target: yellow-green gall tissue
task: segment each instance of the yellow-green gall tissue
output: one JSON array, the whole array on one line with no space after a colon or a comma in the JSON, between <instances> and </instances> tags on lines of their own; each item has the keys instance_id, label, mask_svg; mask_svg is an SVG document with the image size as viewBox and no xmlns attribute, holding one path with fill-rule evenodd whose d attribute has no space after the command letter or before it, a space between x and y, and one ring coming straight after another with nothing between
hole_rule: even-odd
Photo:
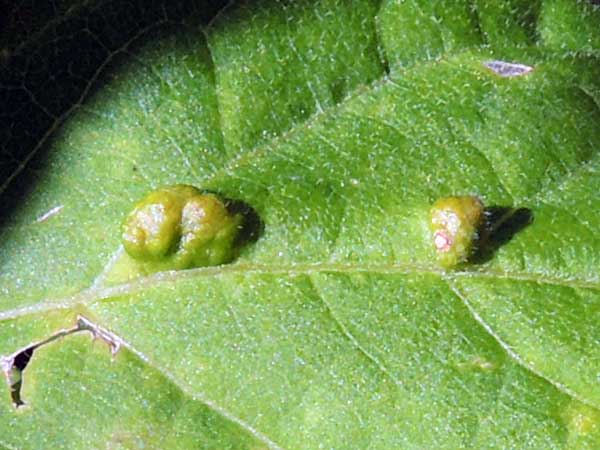
<instances>
[{"instance_id":1,"label":"yellow-green gall tissue","mask_svg":"<svg viewBox=\"0 0 600 450\"><path fill-rule=\"evenodd\" d=\"M212 266L227 263L234 259L238 251L236 240L243 225L243 214L229 211L225 200L213 193L207 193L188 185L174 185L157 189L136 204L123 223L122 243L127 253L134 259L147 264L158 270L184 269L194 267Z\"/></svg>"},{"instance_id":2,"label":"yellow-green gall tissue","mask_svg":"<svg viewBox=\"0 0 600 450\"><path fill-rule=\"evenodd\" d=\"M439 263L445 268L453 268L462 263L466 262L473 253L478 237L478 232L484 218L484 206L480 199L474 196L454 196L438 199L431 208L431 235Z\"/></svg>"}]
</instances>

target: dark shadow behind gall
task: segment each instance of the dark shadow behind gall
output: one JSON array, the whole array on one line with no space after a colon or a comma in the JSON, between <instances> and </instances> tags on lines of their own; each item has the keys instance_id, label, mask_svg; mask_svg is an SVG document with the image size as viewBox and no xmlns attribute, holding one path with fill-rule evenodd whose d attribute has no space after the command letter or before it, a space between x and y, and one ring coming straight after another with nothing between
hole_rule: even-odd
<instances>
[{"instance_id":1,"label":"dark shadow behind gall","mask_svg":"<svg viewBox=\"0 0 600 450\"><path fill-rule=\"evenodd\" d=\"M514 208L496 205L485 208L484 213L485 218L478 231L479 238L476 249L468 262L474 264L482 264L490 260L498 249L509 242L514 236L532 223L533 223L534 217L532 210L528 208Z\"/></svg>"}]
</instances>

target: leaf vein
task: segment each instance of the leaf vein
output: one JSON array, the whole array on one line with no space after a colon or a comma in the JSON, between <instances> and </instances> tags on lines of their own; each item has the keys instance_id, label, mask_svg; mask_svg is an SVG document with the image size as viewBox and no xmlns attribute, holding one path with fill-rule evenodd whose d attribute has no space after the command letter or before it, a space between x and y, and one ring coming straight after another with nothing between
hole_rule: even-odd
<instances>
[{"instance_id":1,"label":"leaf vein","mask_svg":"<svg viewBox=\"0 0 600 450\"><path fill-rule=\"evenodd\" d=\"M567 396L596 410L600 411L599 407L566 386L555 380L543 374L526 361L506 342L499 335L483 318L477 311L475 307L471 304L466 295L458 289L452 281L445 279L446 283L450 289L466 307L475 321L495 340L511 359L524 369L555 387L559 391Z\"/></svg>"},{"instance_id":2,"label":"leaf vein","mask_svg":"<svg viewBox=\"0 0 600 450\"><path fill-rule=\"evenodd\" d=\"M316 295L316 296L322 303L335 324L340 329L341 333L350 343L354 347L372 364L387 377L391 379L397 386L402 386L402 382L397 378L393 376L386 366L374 355L368 351L352 333L349 329L338 317L318 286L314 281L312 274L308 274L307 279Z\"/></svg>"},{"instance_id":3,"label":"leaf vein","mask_svg":"<svg viewBox=\"0 0 600 450\"><path fill-rule=\"evenodd\" d=\"M410 275L432 275L449 280L456 278L482 278L511 280L517 282L529 282L583 289L600 290L600 279L584 279L562 278L541 274L521 272L506 272L489 270L453 272L449 273L438 267L410 264L394 264L368 265L329 263L317 264L264 265L240 263L226 266L207 267L187 270L162 272L113 286L96 286L67 297L57 299L47 298L30 305L10 310L0 311L0 321L57 309L65 309L79 303L86 304L113 297L127 295L165 283L180 282L185 280L243 274L252 275L269 275L293 277L321 273L353 274Z\"/></svg>"}]
</instances>

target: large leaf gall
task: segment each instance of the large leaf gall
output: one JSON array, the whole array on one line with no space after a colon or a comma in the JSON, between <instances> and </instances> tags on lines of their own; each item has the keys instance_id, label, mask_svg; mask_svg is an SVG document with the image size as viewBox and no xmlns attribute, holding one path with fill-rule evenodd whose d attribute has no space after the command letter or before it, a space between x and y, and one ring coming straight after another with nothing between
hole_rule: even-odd
<instances>
[{"instance_id":1,"label":"large leaf gall","mask_svg":"<svg viewBox=\"0 0 600 450\"><path fill-rule=\"evenodd\" d=\"M244 217L242 213L230 210L226 201L216 194L203 192L192 186L184 185L174 185L161 188L152 192L137 204L126 218L123 225L122 242L127 253L134 259L164 270L219 265L232 261L238 253L238 236L243 227Z\"/></svg>"}]
</instances>

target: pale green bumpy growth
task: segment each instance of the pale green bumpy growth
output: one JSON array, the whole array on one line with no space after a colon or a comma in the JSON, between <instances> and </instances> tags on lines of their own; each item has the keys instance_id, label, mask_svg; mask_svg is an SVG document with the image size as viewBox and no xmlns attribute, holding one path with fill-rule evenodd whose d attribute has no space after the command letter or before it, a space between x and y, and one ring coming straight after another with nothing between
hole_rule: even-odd
<instances>
[{"instance_id":1,"label":"pale green bumpy growth","mask_svg":"<svg viewBox=\"0 0 600 450\"><path fill-rule=\"evenodd\" d=\"M435 202L431 210L431 226L433 241L440 264L445 268L453 268L461 263L466 262L473 253L478 236L478 230L481 226L484 215L484 208L482 203L476 196L457 196L455 197L444 197Z\"/></svg>"},{"instance_id":2,"label":"pale green bumpy growth","mask_svg":"<svg viewBox=\"0 0 600 450\"><path fill-rule=\"evenodd\" d=\"M174 185L157 189L138 203L124 221L122 239L125 250L133 258L154 270L168 270L217 265L229 262L234 259L237 253L236 240L242 227L243 214L230 212L222 199L215 194L202 192L193 186L183 185Z\"/></svg>"}]
</instances>

